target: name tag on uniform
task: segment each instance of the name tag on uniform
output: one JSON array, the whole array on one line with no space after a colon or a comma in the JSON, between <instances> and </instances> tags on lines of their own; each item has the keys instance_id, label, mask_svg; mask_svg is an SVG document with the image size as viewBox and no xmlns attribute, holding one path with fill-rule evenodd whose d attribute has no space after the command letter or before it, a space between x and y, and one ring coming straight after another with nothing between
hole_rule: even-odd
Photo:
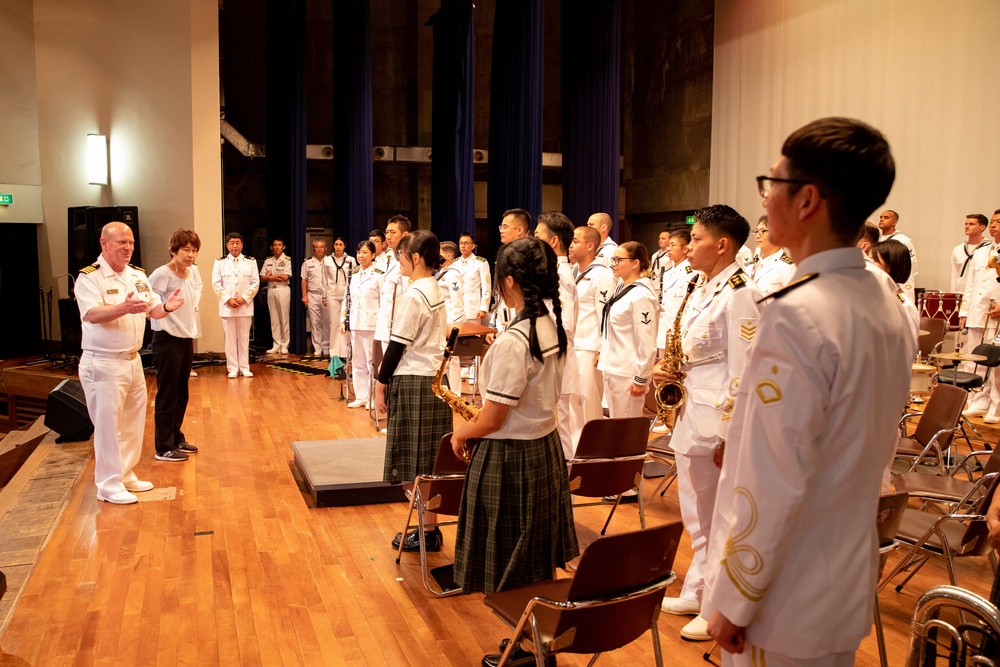
<instances>
[{"instance_id":1,"label":"name tag on uniform","mask_svg":"<svg viewBox=\"0 0 1000 667\"><path fill-rule=\"evenodd\" d=\"M114 289L110 289L106 290L106 294L112 295L117 294L118 294L118 289L116 288L112 288Z\"/></svg>"}]
</instances>

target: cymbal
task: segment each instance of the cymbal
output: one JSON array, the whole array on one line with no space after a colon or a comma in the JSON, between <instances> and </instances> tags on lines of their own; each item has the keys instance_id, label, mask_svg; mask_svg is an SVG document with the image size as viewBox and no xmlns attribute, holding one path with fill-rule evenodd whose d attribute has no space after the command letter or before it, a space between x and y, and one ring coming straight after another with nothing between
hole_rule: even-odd
<instances>
[{"instance_id":1,"label":"cymbal","mask_svg":"<svg viewBox=\"0 0 1000 667\"><path fill-rule=\"evenodd\" d=\"M956 361L973 361L975 362L984 361L988 358L984 355L956 353L935 353L928 356L940 359Z\"/></svg>"}]
</instances>

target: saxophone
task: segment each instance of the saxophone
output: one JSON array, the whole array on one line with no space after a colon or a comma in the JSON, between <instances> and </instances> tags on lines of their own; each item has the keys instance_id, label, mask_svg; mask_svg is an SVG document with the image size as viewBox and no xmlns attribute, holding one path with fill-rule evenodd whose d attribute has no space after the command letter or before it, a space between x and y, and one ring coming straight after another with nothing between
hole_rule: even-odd
<instances>
[{"instance_id":1,"label":"saxophone","mask_svg":"<svg viewBox=\"0 0 1000 667\"><path fill-rule=\"evenodd\" d=\"M450 389L444 388L442 384L443 377L456 346L459 333L459 328L453 328L445 348L442 362L432 382L432 390L435 395L446 403L452 410L456 414L466 421L471 421L478 416L480 409ZM471 460L471 454L467 447L462 450L460 457L468 464Z\"/></svg>"},{"instance_id":2,"label":"saxophone","mask_svg":"<svg viewBox=\"0 0 1000 667\"><path fill-rule=\"evenodd\" d=\"M698 280L697 276L688 283L685 295L678 309L674 322L672 330L667 332L662 365L664 372L675 375L677 379L664 382L654 387L654 396L658 409L657 417L672 432L678 414L686 399L686 390L682 383L685 375L682 369L686 356L683 351L681 325L683 313Z\"/></svg>"}]
</instances>

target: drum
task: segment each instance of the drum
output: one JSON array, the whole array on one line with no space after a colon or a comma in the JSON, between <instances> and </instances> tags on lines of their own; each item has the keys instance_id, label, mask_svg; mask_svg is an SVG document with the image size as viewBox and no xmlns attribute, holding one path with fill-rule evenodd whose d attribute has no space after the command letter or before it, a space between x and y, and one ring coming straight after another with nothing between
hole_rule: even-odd
<instances>
[{"instance_id":1,"label":"drum","mask_svg":"<svg viewBox=\"0 0 1000 667\"><path fill-rule=\"evenodd\" d=\"M957 293L933 292L926 292L921 295L920 316L946 320L949 325L949 330L956 332L959 328L959 311L963 294Z\"/></svg>"},{"instance_id":2,"label":"drum","mask_svg":"<svg viewBox=\"0 0 1000 667\"><path fill-rule=\"evenodd\" d=\"M930 393L932 389L937 372L937 368L932 365L917 363L912 364L910 388L909 393Z\"/></svg>"}]
</instances>

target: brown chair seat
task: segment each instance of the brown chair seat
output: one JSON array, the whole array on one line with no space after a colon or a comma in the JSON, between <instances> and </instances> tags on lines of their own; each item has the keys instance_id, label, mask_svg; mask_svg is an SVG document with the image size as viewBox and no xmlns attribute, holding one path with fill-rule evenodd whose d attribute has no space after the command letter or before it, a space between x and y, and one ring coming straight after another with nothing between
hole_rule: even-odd
<instances>
[{"instance_id":1,"label":"brown chair seat","mask_svg":"<svg viewBox=\"0 0 1000 667\"><path fill-rule=\"evenodd\" d=\"M940 500L953 503L961 501L976 487L975 483L957 478L916 472L902 473L893 478L895 489L915 497ZM972 501L978 500L981 494L977 493L968 499Z\"/></svg>"},{"instance_id":2,"label":"brown chair seat","mask_svg":"<svg viewBox=\"0 0 1000 667\"><path fill-rule=\"evenodd\" d=\"M922 539L934 523L942 518L941 515L933 514L915 509L909 508L904 511L897 535L898 539L911 544L915 543ZM949 521L941 525L941 531L945 536L950 547L958 554L965 553L964 545L974 544L975 539L962 546L962 543L968 529L967 525L958 521ZM924 544L924 548L932 550L939 554L943 553L943 547L939 535L931 534Z\"/></svg>"}]
</instances>

